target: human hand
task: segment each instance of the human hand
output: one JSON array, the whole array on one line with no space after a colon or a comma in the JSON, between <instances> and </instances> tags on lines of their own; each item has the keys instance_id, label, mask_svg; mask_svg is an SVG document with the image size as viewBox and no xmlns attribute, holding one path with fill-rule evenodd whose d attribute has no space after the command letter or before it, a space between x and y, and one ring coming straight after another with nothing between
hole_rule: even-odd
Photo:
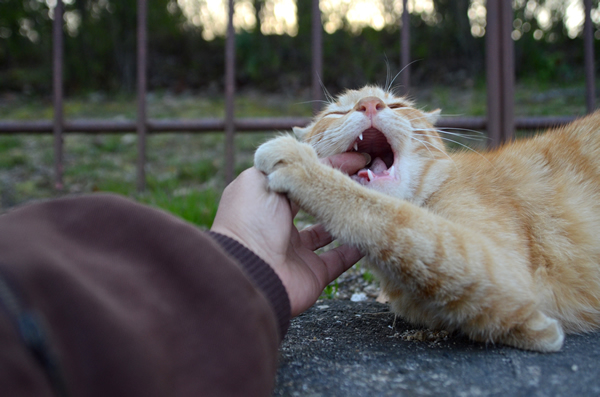
<instances>
[{"instance_id":1,"label":"human hand","mask_svg":"<svg viewBox=\"0 0 600 397\"><path fill-rule=\"evenodd\" d=\"M288 199L284 195L267 190L266 176L253 167L244 172L225 189L211 230L232 238L243 244L271 266L284 284L290 300L292 316L297 316L314 304L325 287L353 265L363 256L357 248L347 245L341 245L320 255L313 252L334 240L320 224L298 231L293 223L293 219L297 212L297 208L292 208ZM345 153L325 158L320 161L347 173L354 173L365 166L368 161L362 155L355 153Z\"/></svg>"}]
</instances>

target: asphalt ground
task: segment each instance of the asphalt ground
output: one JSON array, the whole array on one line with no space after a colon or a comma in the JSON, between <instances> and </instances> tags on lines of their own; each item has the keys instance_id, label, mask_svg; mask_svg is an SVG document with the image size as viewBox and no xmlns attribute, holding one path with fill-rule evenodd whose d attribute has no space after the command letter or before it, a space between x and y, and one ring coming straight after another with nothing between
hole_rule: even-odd
<instances>
[{"instance_id":1,"label":"asphalt ground","mask_svg":"<svg viewBox=\"0 0 600 397\"><path fill-rule=\"evenodd\" d=\"M354 302L347 300L324 300L318 302L309 310L292 321L289 331L280 349L280 365L276 381L275 396L544 396L600 396L600 332L580 335L568 335L560 352L547 354L525 351L505 346L473 342L461 335L430 331L415 327L399 319L394 323L394 317L386 305L373 302Z\"/></svg>"}]
</instances>

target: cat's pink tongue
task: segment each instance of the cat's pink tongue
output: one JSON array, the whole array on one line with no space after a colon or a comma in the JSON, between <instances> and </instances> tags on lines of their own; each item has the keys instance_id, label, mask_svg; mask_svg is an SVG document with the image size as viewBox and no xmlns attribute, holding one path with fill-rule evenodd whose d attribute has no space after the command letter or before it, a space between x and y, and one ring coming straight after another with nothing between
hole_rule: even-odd
<instances>
[{"instance_id":1,"label":"cat's pink tongue","mask_svg":"<svg viewBox=\"0 0 600 397\"><path fill-rule=\"evenodd\" d=\"M368 180L372 179L369 176L369 171L375 176L384 176L384 171L388 170L387 166L381 158L377 157L372 162L370 168L365 168L361 170L356 175L361 178L365 178Z\"/></svg>"},{"instance_id":2,"label":"cat's pink tongue","mask_svg":"<svg viewBox=\"0 0 600 397\"><path fill-rule=\"evenodd\" d=\"M372 163L370 168L372 172L376 174L380 174L384 171L388 169L388 168L384 162L381 158L377 157Z\"/></svg>"}]
</instances>

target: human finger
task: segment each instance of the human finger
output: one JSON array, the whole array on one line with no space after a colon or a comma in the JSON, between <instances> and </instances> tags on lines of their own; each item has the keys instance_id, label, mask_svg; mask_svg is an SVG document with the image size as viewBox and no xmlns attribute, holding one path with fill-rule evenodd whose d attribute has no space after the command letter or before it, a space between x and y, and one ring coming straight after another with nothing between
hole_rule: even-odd
<instances>
[{"instance_id":1,"label":"human finger","mask_svg":"<svg viewBox=\"0 0 600 397\"><path fill-rule=\"evenodd\" d=\"M327 270L327 280L324 280L324 286L330 283L355 264L364 256L357 247L349 245L341 245L320 255L320 258L323 262Z\"/></svg>"},{"instance_id":2,"label":"human finger","mask_svg":"<svg viewBox=\"0 0 600 397\"><path fill-rule=\"evenodd\" d=\"M366 153L348 152L334 155L324 158L320 159L321 162L334 168L336 168L345 173L350 174L355 173L366 166L370 161L370 156Z\"/></svg>"},{"instance_id":3,"label":"human finger","mask_svg":"<svg viewBox=\"0 0 600 397\"><path fill-rule=\"evenodd\" d=\"M333 238L320 223L303 229L300 233L300 236L303 246L309 250L313 251L326 245L332 242Z\"/></svg>"},{"instance_id":4,"label":"human finger","mask_svg":"<svg viewBox=\"0 0 600 397\"><path fill-rule=\"evenodd\" d=\"M290 200L289 199L292 214L292 218L296 218L295 217L301 208L295 203Z\"/></svg>"}]
</instances>

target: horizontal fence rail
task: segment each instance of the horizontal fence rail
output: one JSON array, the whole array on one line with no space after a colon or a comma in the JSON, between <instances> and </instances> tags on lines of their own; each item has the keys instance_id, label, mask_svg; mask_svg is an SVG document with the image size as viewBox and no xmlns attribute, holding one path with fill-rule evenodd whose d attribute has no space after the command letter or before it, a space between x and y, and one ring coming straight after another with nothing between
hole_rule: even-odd
<instances>
[{"instance_id":1,"label":"horizontal fence rail","mask_svg":"<svg viewBox=\"0 0 600 397\"><path fill-rule=\"evenodd\" d=\"M137 118L133 121L93 120L64 120L63 60L63 0L57 0L54 11L53 32L53 100L54 116L52 121L0 121L0 134L24 133L29 134L53 133L54 137L55 186L57 190L63 189L63 133L136 133L138 137L137 186L140 191L145 189L146 138L149 133L210 132L225 132L225 168L226 181L230 182L234 176L234 135L238 132L275 131L289 130L295 126L305 126L310 122L310 118L296 117L264 118L236 118L234 105L235 95L235 35L233 27L234 0L228 0L228 21L225 56L225 118L182 119L148 119L146 103L147 81L147 0L137 0ZM510 36L512 29L512 0L487 0L486 53L487 117L442 117L436 125L442 129L449 128L487 130L491 147L512 139L514 130L539 130L562 125L571 122L576 117L514 117L514 42ZM312 30L311 95L314 102L313 112L318 112L323 94L319 78L322 74L323 28L318 0L312 0ZM595 75L593 26L591 19L592 0L584 0L585 17L584 26L584 55L586 87L586 107L589 114L595 107ZM406 94L410 88L410 35L407 0L403 0L400 35L401 83Z\"/></svg>"},{"instance_id":2,"label":"horizontal fence rail","mask_svg":"<svg viewBox=\"0 0 600 397\"><path fill-rule=\"evenodd\" d=\"M205 118L201 119L175 120L163 119L150 119L145 122L148 132L160 133L197 132L221 132L225 130L226 122L223 118ZM63 128L64 132L77 133L121 133L136 132L138 126L135 121L84 120L65 121ZM288 130L295 126L303 126L309 123L309 118L297 117L299 118L240 118L234 119L233 125L236 131L243 132L255 132L269 130ZM0 121L0 133L52 133L54 124L50 121L32 121L28 122Z\"/></svg>"},{"instance_id":3,"label":"horizontal fence rail","mask_svg":"<svg viewBox=\"0 0 600 397\"><path fill-rule=\"evenodd\" d=\"M146 123L147 133L176 133L187 132L198 133L221 132L225 130L226 120L219 118L205 118L184 120L174 119L149 119ZM61 130L66 133L100 134L105 133L130 133L137 132L138 124L134 121L80 120L65 121ZM234 119L233 125L236 132L257 132L273 130L278 131L288 131L297 126L302 127L308 125L311 119L306 117L284 118L240 118ZM24 133L29 134L45 134L53 132L54 126L53 121L0 121L0 134ZM514 128L520 130L536 130L550 128L566 124L573 121L575 117L564 116L546 117L523 117L514 119ZM449 128L457 128L487 130L488 122L485 117L441 117L436 126L442 129Z\"/></svg>"}]
</instances>

